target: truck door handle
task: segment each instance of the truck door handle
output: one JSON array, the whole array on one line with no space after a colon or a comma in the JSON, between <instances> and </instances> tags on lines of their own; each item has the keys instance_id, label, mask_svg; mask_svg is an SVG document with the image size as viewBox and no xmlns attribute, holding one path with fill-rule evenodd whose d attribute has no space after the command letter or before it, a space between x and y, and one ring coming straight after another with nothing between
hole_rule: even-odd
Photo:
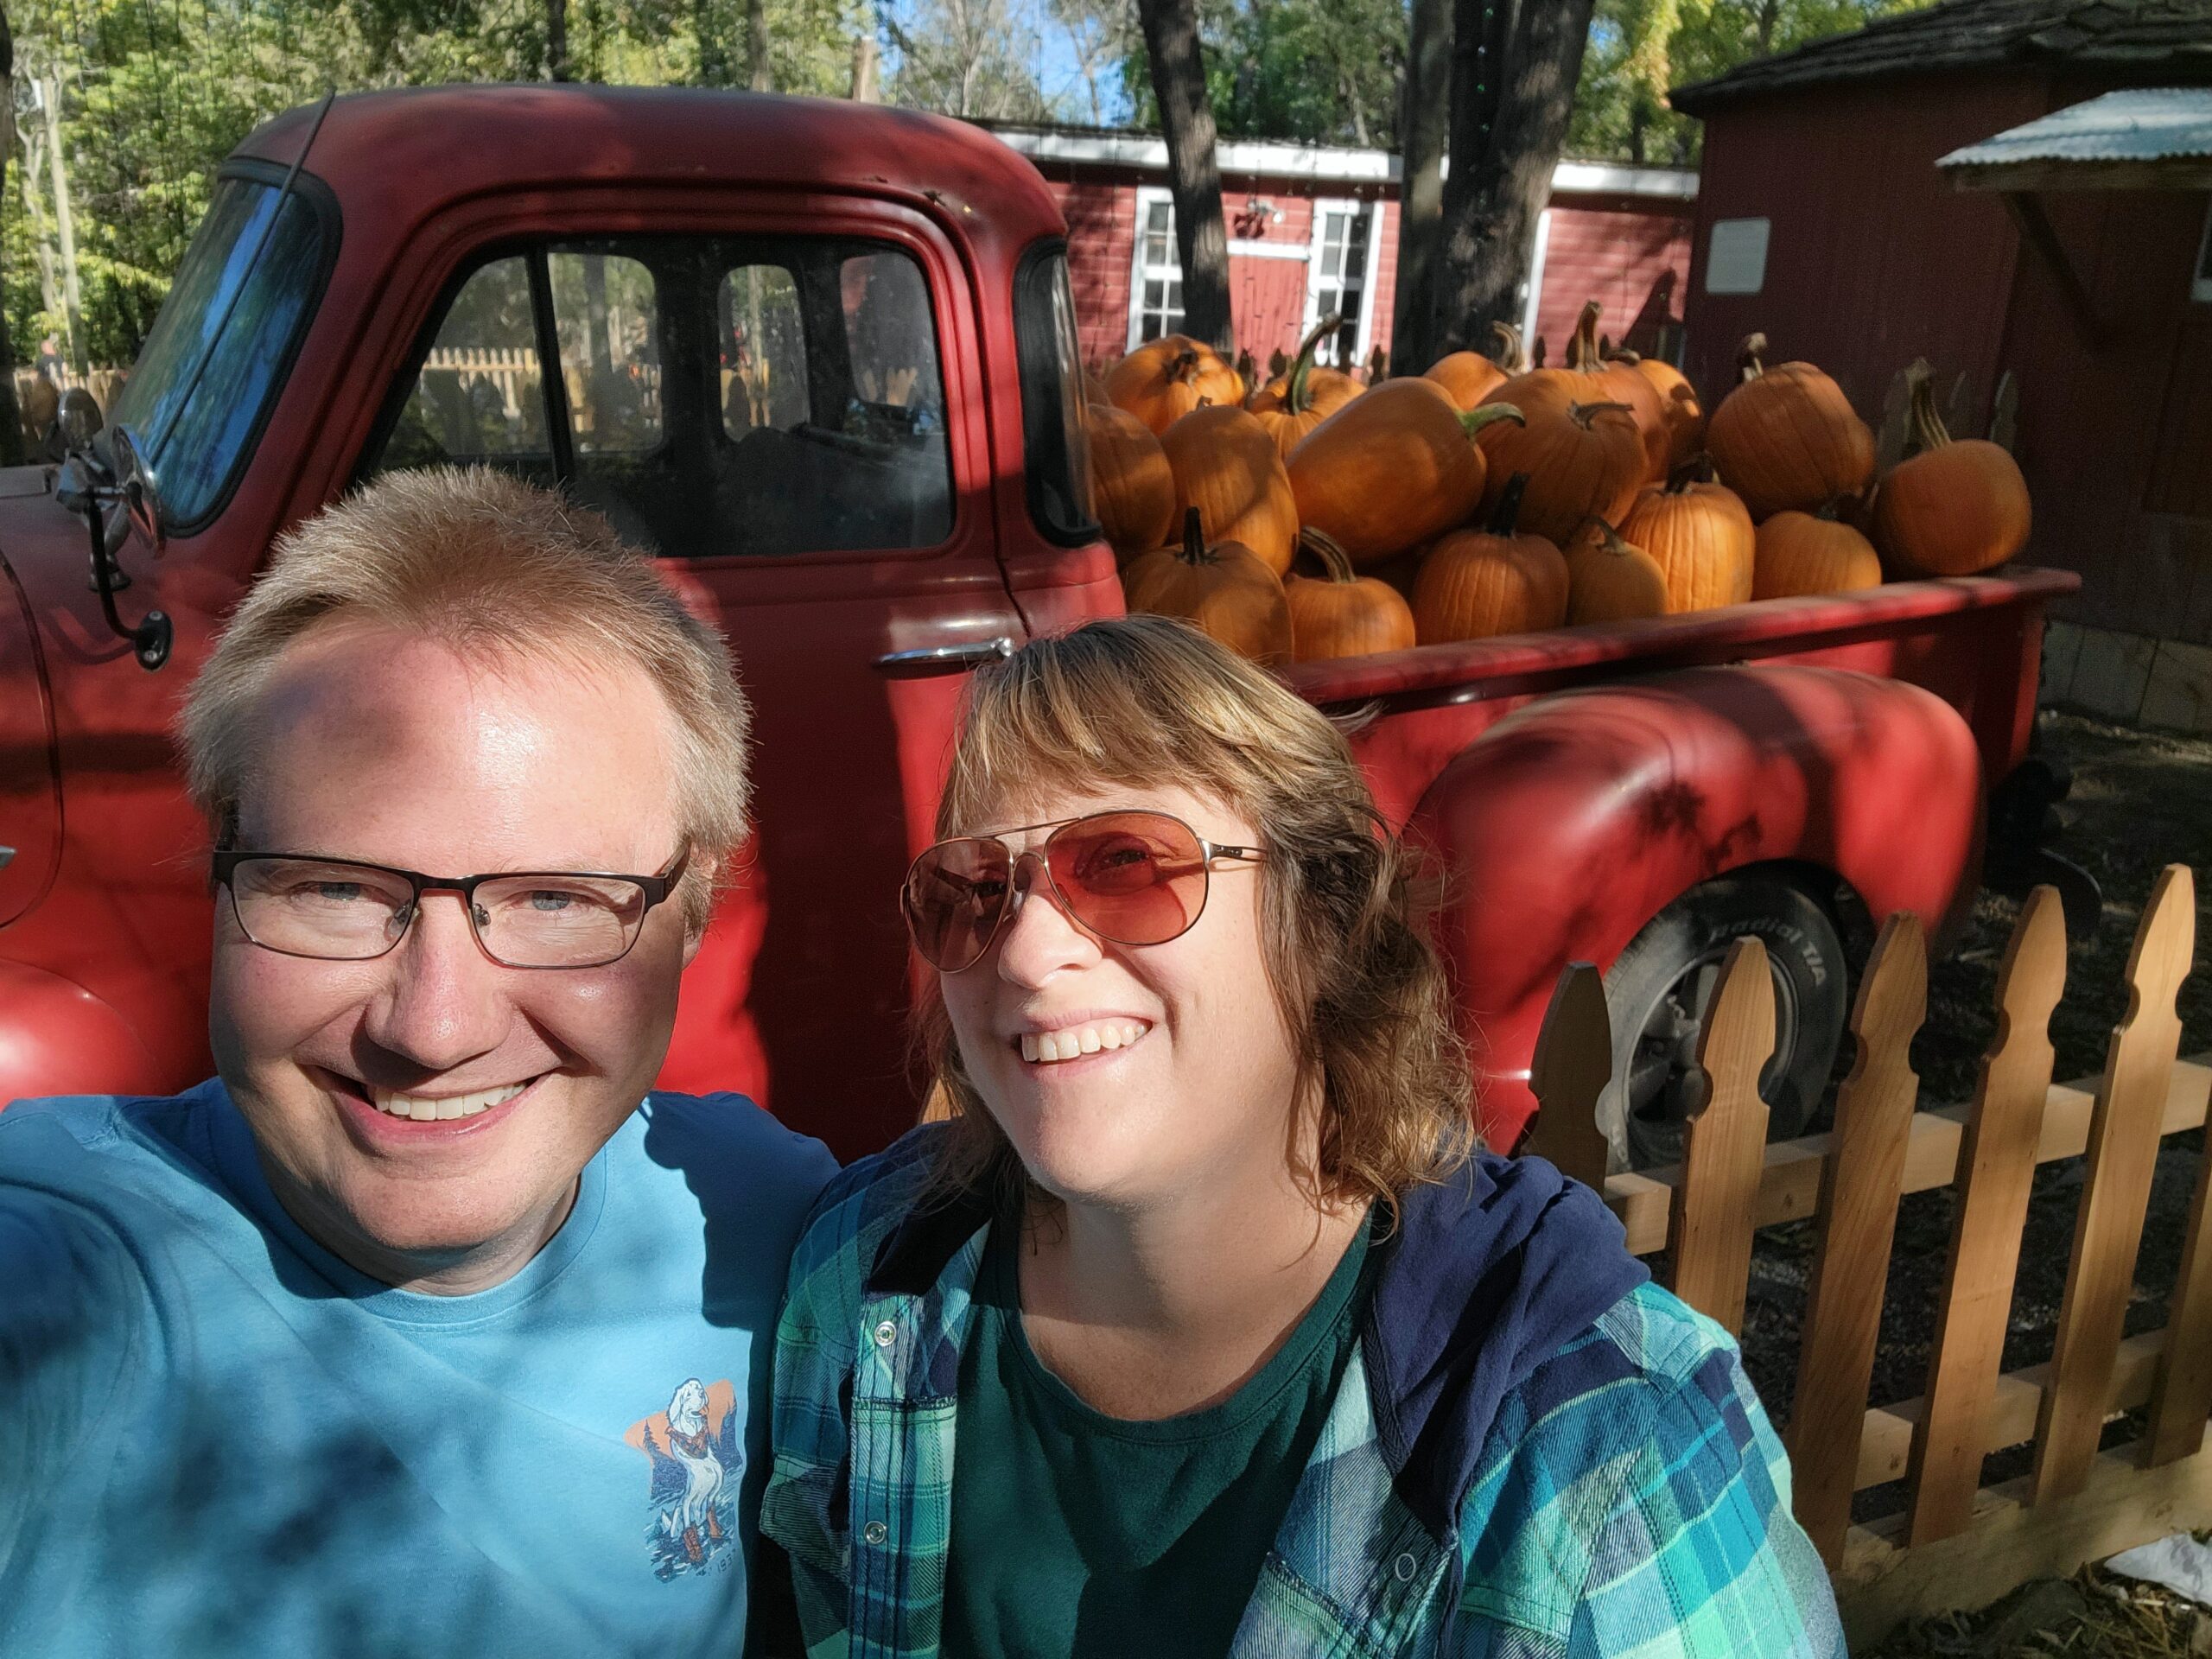
<instances>
[{"instance_id":1,"label":"truck door handle","mask_svg":"<svg viewBox=\"0 0 2212 1659\"><path fill-rule=\"evenodd\" d=\"M16 855L16 849L0 844L0 869L4 869L11 863Z\"/></svg>"},{"instance_id":2,"label":"truck door handle","mask_svg":"<svg viewBox=\"0 0 2212 1659\"><path fill-rule=\"evenodd\" d=\"M1012 640L1004 635L989 639L955 645L896 651L876 657L874 666L891 675L915 675L970 668L1010 657L1014 648Z\"/></svg>"}]
</instances>

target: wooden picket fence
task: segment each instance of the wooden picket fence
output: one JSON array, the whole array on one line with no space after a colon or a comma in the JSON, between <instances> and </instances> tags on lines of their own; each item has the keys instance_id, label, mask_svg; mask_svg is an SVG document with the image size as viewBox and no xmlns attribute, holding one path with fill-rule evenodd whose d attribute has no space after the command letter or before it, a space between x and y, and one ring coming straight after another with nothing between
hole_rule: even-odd
<instances>
[{"instance_id":1,"label":"wooden picket fence","mask_svg":"<svg viewBox=\"0 0 2212 1659\"><path fill-rule=\"evenodd\" d=\"M1600 978L1586 963L1566 970L1548 1014L1531 1079L1542 1107L1527 1147L1605 1192L1638 1255L1672 1249L1672 1289L1732 1331L1742 1321L1756 1228L1811 1216L1818 1230L1793 1407L1784 1435L1793 1464L1795 1510L1831 1570L1853 1643L1875 1640L1906 1617L1984 1605L2031 1577L2056 1573L2179 1529L2212 1527L2212 1158L2202 1159L2165 1330L2123 1338L2123 1326L2161 1140L2207 1122L2212 1053L2182 1060L2176 997L2193 961L2195 906L2192 872L2179 864L2164 870L2144 912L2125 974L2132 996L2100 1078L2054 1085L2049 1025L2066 979L2066 939L2057 893L2039 887L2025 904L1997 978L1999 1030L1968 1106L1921 1109L1908 1048L1925 1014L1927 953L1919 920L1899 913L1883 928L1853 1009L1857 1061L1840 1091L1832 1133L1769 1146L1757 1079L1775 1044L1773 989L1763 946L1748 938L1732 946L1704 1021L1699 1058L1708 1087L1678 1167L1610 1177L1597 1112L1612 1051ZM1953 1235L1924 1395L1872 1405L1870 1385L1896 1219L1904 1193L1955 1186ZM2032 1175L2038 1164L2087 1154L2053 1359L2011 1374L1999 1370ZM1855 1493L1903 1480L1904 1508L1867 1525L1851 1520ZM2031 1442L2032 1473L1984 1488L1984 1456ZM2099 1449L2107 1421L2147 1407L2146 1425L2129 1446Z\"/></svg>"}]
</instances>

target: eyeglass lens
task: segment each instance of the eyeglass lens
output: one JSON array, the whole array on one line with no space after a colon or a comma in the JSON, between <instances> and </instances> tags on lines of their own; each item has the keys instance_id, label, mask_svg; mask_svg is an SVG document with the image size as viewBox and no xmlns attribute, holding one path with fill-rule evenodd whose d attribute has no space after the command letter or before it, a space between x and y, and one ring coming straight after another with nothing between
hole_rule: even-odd
<instances>
[{"instance_id":1,"label":"eyeglass lens","mask_svg":"<svg viewBox=\"0 0 2212 1659\"><path fill-rule=\"evenodd\" d=\"M396 944L413 918L414 896L410 883L392 873L368 868L291 858L241 860L229 882L237 919L250 940L266 948L296 956L335 960L368 959L383 955ZM620 958L633 944L647 908L645 892L634 882L619 878L527 874L487 880L475 887L469 920L483 948L498 962L515 967L571 967L600 965Z\"/></svg>"},{"instance_id":2,"label":"eyeglass lens","mask_svg":"<svg viewBox=\"0 0 2212 1659\"><path fill-rule=\"evenodd\" d=\"M1123 944L1164 944L1193 925L1206 902L1207 874L1204 849L1190 829L1166 814L1126 812L1095 815L1059 826L1041 849L1054 891L1074 919L1103 938ZM1016 858L1002 840L971 836L938 843L916 861L903 896L912 938L923 958L943 971L957 972L976 962L988 946L1011 897Z\"/></svg>"}]
</instances>

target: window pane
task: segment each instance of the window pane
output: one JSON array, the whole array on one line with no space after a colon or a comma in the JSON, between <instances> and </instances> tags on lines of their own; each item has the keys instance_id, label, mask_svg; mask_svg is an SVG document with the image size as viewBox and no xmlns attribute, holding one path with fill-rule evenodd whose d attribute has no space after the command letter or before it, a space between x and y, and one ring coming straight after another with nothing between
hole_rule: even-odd
<instances>
[{"instance_id":1,"label":"window pane","mask_svg":"<svg viewBox=\"0 0 2212 1659\"><path fill-rule=\"evenodd\" d=\"M467 280L448 309L385 448L381 466L389 468L532 458L541 465L520 469L550 480L551 461L526 262L518 255L485 264Z\"/></svg>"},{"instance_id":2,"label":"window pane","mask_svg":"<svg viewBox=\"0 0 2212 1659\"><path fill-rule=\"evenodd\" d=\"M639 260L594 251L550 253L548 271L575 455L642 453L658 448L663 436L658 306L653 276Z\"/></svg>"},{"instance_id":3,"label":"window pane","mask_svg":"<svg viewBox=\"0 0 2212 1659\"><path fill-rule=\"evenodd\" d=\"M840 287L855 396L849 424L874 427L891 438L941 432L944 423L943 395L938 375L935 340L926 289L918 266L905 256L887 251L846 258L840 270Z\"/></svg>"},{"instance_id":4,"label":"window pane","mask_svg":"<svg viewBox=\"0 0 2212 1659\"><path fill-rule=\"evenodd\" d=\"M1065 251L1055 249L1030 256L1020 273L1016 311L1018 354L1021 374L1027 493L1033 517L1047 533L1067 543L1093 539L1099 533L1092 505L1088 442L1084 432L1081 361L1076 316Z\"/></svg>"},{"instance_id":5,"label":"window pane","mask_svg":"<svg viewBox=\"0 0 2212 1659\"><path fill-rule=\"evenodd\" d=\"M789 432L809 416L805 334L797 283L791 269L774 265L752 265L729 272L721 286L720 309L722 345L720 379L722 424L725 435L734 441L758 426Z\"/></svg>"}]
</instances>

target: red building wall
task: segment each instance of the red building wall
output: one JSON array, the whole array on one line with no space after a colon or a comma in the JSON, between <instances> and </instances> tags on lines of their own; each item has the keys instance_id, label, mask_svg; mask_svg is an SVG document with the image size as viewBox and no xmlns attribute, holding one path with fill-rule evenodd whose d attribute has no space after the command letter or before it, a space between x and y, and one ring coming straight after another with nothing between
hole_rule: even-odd
<instances>
[{"instance_id":1,"label":"red building wall","mask_svg":"<svg viewBox=\"0 0 2212 1659\"><path fill-rule=\"evenodd\" d=\"M1691 256L1691 203L1656 204L1624 198L1561 196L1553 201L1536 328L1548 343L1548 361L1557 365L1583 306L1592 299L1602 304L1599 329L1617 344L1649 354L1659 351L1662 326L1681 323Z\"/></svg>"}]
</instances>

